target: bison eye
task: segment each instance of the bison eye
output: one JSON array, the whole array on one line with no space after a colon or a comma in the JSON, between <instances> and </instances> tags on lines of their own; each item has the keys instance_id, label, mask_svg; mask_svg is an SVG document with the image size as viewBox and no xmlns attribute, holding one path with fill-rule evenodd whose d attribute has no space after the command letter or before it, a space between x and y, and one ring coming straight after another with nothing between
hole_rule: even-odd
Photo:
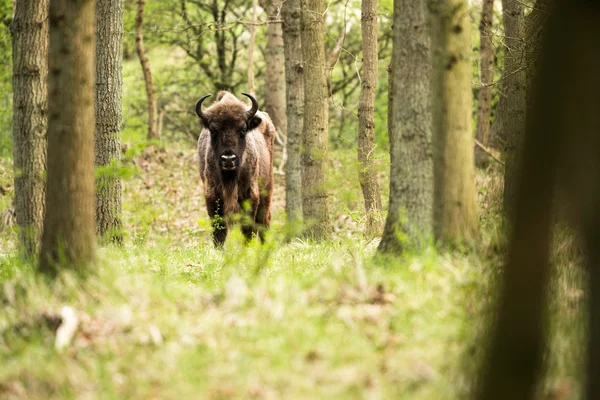
<instances>
[{"instance_id":1,"label":"bison eye","mask_svg":"<svg viewBox=\"0 0 600 400\"><path fill-rule=\"evenodd\" d=\"M245 125L240 132L240 134L243 138L246 135L247 131L247 126Z\"/></svg>"}]
</instances>

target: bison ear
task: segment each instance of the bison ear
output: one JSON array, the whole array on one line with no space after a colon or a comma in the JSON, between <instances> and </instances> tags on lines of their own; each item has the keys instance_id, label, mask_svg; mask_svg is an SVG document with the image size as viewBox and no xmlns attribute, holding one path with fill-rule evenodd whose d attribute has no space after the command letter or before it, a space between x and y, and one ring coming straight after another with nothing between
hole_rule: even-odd
<instances>
[{"instance_id":1,"label":"bison ear","mask_svg":"<svg viewBox=\"0 0 600 400\"><path fill-rule=\"evenodd\" d=\"M262 119L258 116L254 115L247 123L247 127L248 131L252 130L256 128L262 123Z\"/></svg>"}]
</instances>

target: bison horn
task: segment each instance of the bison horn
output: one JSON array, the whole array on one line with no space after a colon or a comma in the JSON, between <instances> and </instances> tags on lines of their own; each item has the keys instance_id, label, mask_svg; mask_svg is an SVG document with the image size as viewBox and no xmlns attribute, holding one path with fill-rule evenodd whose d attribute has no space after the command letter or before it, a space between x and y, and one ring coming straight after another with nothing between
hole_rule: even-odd
<instances>
[{"instance_id":1,"label":"bison horn","mask_svg":"<svg viewBox=\"0 0 600 400\"><path fill-rule=\"evenodd\" d=\"M211 94L209 94L202 96L197 102L195 108L196 113L201 120L206 121L208 120L208 115L202 112L201 106L202 104L205 99L211 96Z\"/></svg>"},{"instance_id":2,"label":"bison horn","mask_svg":"<svg viewBox=\"0 0 600 400\"><path fill-rule=\"evenodd\" d=\"M247 120L249 120L255 115L258 110L258 103L256 99L253 95L246 93L242 92L242 96L243 95L249 98L252 102L252 107L246 112Z\"/></svg>"}]
</instances>

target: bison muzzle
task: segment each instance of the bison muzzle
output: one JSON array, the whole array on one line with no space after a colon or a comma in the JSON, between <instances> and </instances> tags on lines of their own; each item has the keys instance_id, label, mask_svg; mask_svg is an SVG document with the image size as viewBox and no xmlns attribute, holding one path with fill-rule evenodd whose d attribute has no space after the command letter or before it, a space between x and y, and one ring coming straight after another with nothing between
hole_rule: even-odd
<instances>
[{"instance_id":1,"label":"bison muzzle","mask_svg":"<svg viewBox=\"0 0 600 400\"><path fill-rule=\"evenodd\" d=\"M195 110L203 126L198 142L199 166L200 176L204 186L204 192L207 210L213 226L213 242L219 247L225 242L228 228L238 217L241 221L243 233L248 240L258 233L262 239L265 229L269 227L271 215L270 210L273 191L273 150L275 134L275 128L268 114L258 110L258 103L254 96L246 93L241 93L251 100L252 105L249 107L229 92L222 91L217 94L217 100L209 108L202 110L202 102L211 95L205 95L198 100Z\"/></svg>"}]
</instances>

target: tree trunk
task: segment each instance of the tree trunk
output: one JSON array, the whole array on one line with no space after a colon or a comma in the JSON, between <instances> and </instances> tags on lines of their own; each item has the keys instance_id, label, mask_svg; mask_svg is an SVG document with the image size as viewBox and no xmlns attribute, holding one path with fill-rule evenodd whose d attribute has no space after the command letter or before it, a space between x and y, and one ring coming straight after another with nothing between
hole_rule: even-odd
<instances>
[{"instance_id":1,"label":"tree trunk","mask_svg":"<svg viewBox=\"0 0 600 400\"><path fill-rule=\"evenodd\" d=\"M443 244L452 246L475 239L478 229L476 202L472 125L471 56L469 14L467 0L438 0L430 3L433 20L432 27L433 73L433 141L434 163L434 234L436 239Z\"/></svg>"},{"instance_id":2,"label":"tree trunk","mask_svg":"<svg viewBox=\"0 0 600 400\"><path fill-rule=\"evenodd\" d=\"M267 26L267 39L265 55L266 73L265 109L270 116L276 128L283 138L287 138L286 93L286 84L284 46L282 28L282 24L274 21L279 20L282 7L282 0L270 0L266 2L266 10L269 22Z\"/></svg>"},{"instance_id":3,"label":"tree trunk","mask_svg":"<svg viewBox=\"0 0 600 400\"><path fill-rule=\"evenodd\" d=\"M493 12L494 0L483 0L481 18L479 27L480 37L480 84L478 100L478 110L476 132L476 139L485 146L488 146L489 136L492 90L492 86L494 71L494 55L491 38L491 31L493 19ZM484 165L488 159L487 154L477 146L475 152L476 161L477 165Z\"/></svg>"},{"instance_id":4,"label":"tree trunk","mask_svg":"<svg viewBox=\"0 0 600 400\"><path fill-rule=\"evenodd\" d=\"M392 64L390 70L390 87L388 119L389 125L391 163L390 172L390 203L384 233L379 248L381 252L400 254L407 244L426 243L432 237L433 173L432 144L431 93L430 33L428 22L427 0L396 0L394 4L394 22Z\"/></svg>"},{"instance_id":5,"label":"tree trunk","mask_svg":"<svg viewBox=\"0 0 600 400\"><path fill-rule=\"evenodd\" d=\"M300 0L287 0L282 3L283 31L285 58L286 98L287 130L287 143L286 184L286 206L287 218L293 232L297 232L302 216L302 190L301 167L301 150L304 114L304 89L302 55L300 32L301 9Z\"/></svg>"},{"instance_id":6,"label":"tree trunk","mask_svg":"<svg viewBox=\"0 0 600 400\"><path fill-rule=\"evenodd\" d=\"M302 4L301 39L303 60L311 60L304 64L304 83L305 97L303 134L302 177L303 216L307 227L307 234L316 239L323 239L329 236L330 230L328 207L326 174L328 158L327 152L328 138L328 98L326 66L324 46L324 37L323 0L304 0Z\"/></svg>"},{"instance_id":7,"label":"tree trunk","mask_svg":"<svg viewBox=\"0 0 600 400\"><path fill-rule=\"evenodd\" d=\"M250 26L250 34L248 50L248 58L247 81L247 91L251 94L255 94L255 80L254 65L255 61L254 58L254 53L256 42L256 27L258 7L258 0L252 0L252 20Z\"/></svg>"},{"instance_id":8,"label":"tree trunk","mask_svg":"<svg viewBox=\"0 0 600 400\"><path fill-rule=\"evenodd\" d=\"M44 193L45 189L47 112L48 42L48 0L23 0L17 3L12 27L13 39L13 121L15 208L17 222L20 228L19 236L24 256L28 258L35 256L37 252L42 228L45 205Z\"/></svg>"},{"instance_id":9,"label":"tree trunk","mask_svg":"<svg viewBox=\"0 0 600 400\"><path fill-rule=\"evenodd\" d=\"M523 399L536 397L536 384L547 349L545 342L547 338L548 286L551 275L551 262L554 194L559 193L568 200L569 212L578 229L587 258L588 307L589 347L581 352L587 358L586 384L584 393L569 393L569 397L593 399L600 398L600 265L600 175L600 123L598 119L600 80L597 74L600 64L599 28L600 8L597 3L583 0L558 0L550 18L540 57L543 68L539 69L533 83L531 107L528 111L526 136L524 141L522 165L518 175L519 183L512 219L514 228L503 278L503 283L491 332L491 341L481 373L479 390L475 398L488 399Z\"/></svg>"},{"instance_id":10,"label":"tree trunk","mask_svg":"<svg viewBox=\"0 0 600 400\"><path fill-rule=\"evenodd\" d=\"M136 49L141 65L144 77L148 103L148 130L147 139L154 139L158 138L158 110L155 89L152 82L152 75L148 58L147 59L143 38L143 17L145 2L145 0L137 0L136 27Z\"/></svg>"},{"instance_id":11,"label":"tree trunk","mask_svg":"<svg viewBox=\"0 0 600 400\"><path fill-rule=\"evenodd\" d=\"M377 0L362 0L361 19L363 58L363 72L358 112L359 118L358 146L359 178L365 203L366 221L366 236L373 237L381 235L382 223L381 213L382 209L380 192L375 162L375 124L374 115L378 73L377 40Z\"/></svg>"},{"instance_id":12,"label":"tree trunk","mask_svg":"<svg viewBox=\"0 0 600 400\"><path fill-rule=\"evenodd\" d=\"M96 72L95 113L96 121L95 144L95 165L99 169L96 181L96 229L99 236L109 242L122 243L121 222L121 207L122 187L118 172L121 149L120 138L122 119L122 105L121 101L122 91L122 55L123 19L124 15L123 0L96 0Z\"/></svg>"},{"instance_id":13,"label":"tree trunk","mask_svg":"<svg viewBox=\"0 0 600 400\"><path fill-rule=\"evenodd\" d=\"M57 267L70 267L82 272L93 259L95 251L94 206L94 8L95 0L52 0L50 4L49 86L48 151L48 163L46 205L40 262L41 271L52 274L57 272Z\"/></svg>"},{"instance_id":14,"label":"tree trunk","mask_svg":"<svg viewBox=\"0 0 600 400\"><path fill-rule=\"evenodd\" d=\"M512 211L517 190L516 179L520 157L519 153L522 147L522 139L524 135L526 115L526 90L527 84L524 57L524 18L522 2L518 0L502 0L505 37L504 73L502 90L505 97L504 115L497 115L501 119L504 130L503 135L506 139L505 154L505 174L503 206L506 215L510 218L512 215Z\"/></svg>"}]
</instances>

